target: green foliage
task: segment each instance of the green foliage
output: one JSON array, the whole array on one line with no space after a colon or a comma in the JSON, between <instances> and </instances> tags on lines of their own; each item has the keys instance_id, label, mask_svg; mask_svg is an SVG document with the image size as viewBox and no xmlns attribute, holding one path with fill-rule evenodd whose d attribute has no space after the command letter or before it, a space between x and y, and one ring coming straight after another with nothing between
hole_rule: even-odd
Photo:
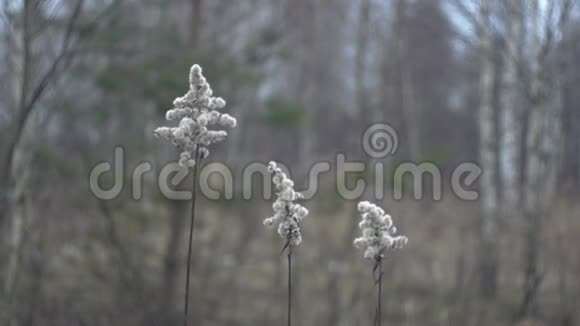
<instances>
[{"instance_id":1,"label":"green foliage","mask_svg":"<svg viewBox=\"0 0 580 326\"><path fill-rule=\"evenodd\" d=\"M170 92L181 95L186 91L187 86L184 82L187 77L187 73L191 64L182 59L180 60L164 57L166 58L155 58L140 65L137 68L142 77L144 82L148 89L155 87L165 92Z\"/></svg>"},{"instance_id":2,"label":"green foliage","mask_svg":"<svg viewBox=\"0 0 580 326\"><path fill-rule=\"evenodd\" d=\"M95 85L100 89L104 91L113 91L126 88L124 87L129 81L129 76L127 72L120 70L105 70L96 74L95 79Z\"/></svg>"},{"instance_id":3,"label":"green foliage","mask_svg":"<svg viewBox=\"0 0 580 326\"><path fill-rule=\"evenodd\" d=\"M426 154L423 159L422 162L432 163L439 166L443 165L447 162L448 162L451 157L453 157L451 149L447 147L441 147L434 151Z\"/></svg>"},{"instance_id":4,"label":"green foliage","mask_svg":"<svg viewBox=\"0 0 580 326\"><path fill-rule=\"evenodd\" d=\"M240 69L234 69L221 75L221 76L229 79L232 83L238 87L246 87L257 88L262 80L262 76L258 73L252 71Z\"/></svg>"},{"instance_id":5,"label":"green foliage","mask_svg":"<svg viewBox=\"0 0 580 326\"><path fill-rule=\"evenodd\" d=\"M263 117L265 122L270 125L276 127L284 127L296 129L302 128L305 120L305 114L304 110L299 103L289 100L281 98L273 97L266 102L268 110Z\"/></svg>"}]
</instances>

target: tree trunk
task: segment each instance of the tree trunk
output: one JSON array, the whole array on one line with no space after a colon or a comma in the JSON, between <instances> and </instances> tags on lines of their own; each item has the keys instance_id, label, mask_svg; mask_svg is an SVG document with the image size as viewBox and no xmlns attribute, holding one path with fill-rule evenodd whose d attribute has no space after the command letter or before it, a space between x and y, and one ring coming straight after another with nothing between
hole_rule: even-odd
<instances>
[{"instance_id":1,"label":"tree trunk","mask_svg":"<svg viewBox=\"0 0 580 326\"><path fill-rule=\"evenodd\" d=\"M27 107L26 103L30 80L29 78L30 62L30 44L31 40L30 29L30 22L32 7L31 1L25 0L23 6L21 24L21 31L15 37L18 48L16 54L12 61L14 63L13 72L13 93L17 106L15 112L16 120L9 131L7 136L2 145L2 149L0 157L0 226L10 209L10 197L12 182L12 171L14 152L23 132L30 111Z\"/></svg>"},{"instance_id":2,"label":"tree trunk","mask_svg":"<svg viewBox=\"0 0 580 326\"><path fill-rule=\"evenodd\" d=\"M10 251L4 283L4 294L9 303L11 299L16 285L18 272L20 268L21 252L24 241L24 237L26 226L28 222L26 206L26 199L24 193L24 187L26 187L26 178L23 178L22 182L18 186L20 189L16 195L14 206L14 213L11 220L12 228L11 232Z\"/></svg>"},{"instance_id":3,"label":"tree trunk","mask_svg":"<svg viewBox=\"0 0 580 326\"><path fill-rule=\"evenodd\" d=\"M484 172L481 178L481 192L482 214L480 234L481 245L480 250L480 290L482 297L489 299L495 297L497 288L498 259L497 254L497 222L498 204L497 173L496 168L497 160L495 128L494 110L492 106L494 73L493 53L494 49L490 31L486 29L489 24L489 11L488 4L484 1L481 6L480 15L483 26L480 30L481 51L481 67L479 84L480 98L478 117L479 127L479 156L481 167Z\"/></svg>"},{"instance_id":4,"label":"tree trunk","mask_svg":"<svg viewBox=\"0 0 580 326\"><path fill-rule=\"evenodd\" d=\"M523 12L523 4L521 0L509 0L505 2L508 14L507 19L508 28L506 40L506 51L504 55L504 63L501 99L501 130L502 134L501 141L501 175L503 183L503 205L504 213L515 214L519 211L521 194L521 186L520 174L522 146L522 103L518 85L518 64L522 62Z\"/></svg>"},{"instance_id":5,"label":"tree trunk","mask_svg":"<svg viewBox=\"0 0 580 326\"><path fill-rule=\"evenodd\" d=\"M526 139L526 148L528 157L525 175L525 203L524 207L526 222L524 237L524 250L523 257L525 266L523 290L524 295L520 311L520 318L532 316L536 313L536 300L543 276L539 270L539 253L541 246L542 217L548 213L556 193L556 187L562 149L562 128L563 84L562 78L564 69L561 59L561 47L554 47L558 52L556 56L556 62L547 62L545 50L551 44L541 43L541 12L539 0L534 0L532 4L531 20L532 38L532 54L530 91L531 101L528 133ZM564 27L566 18L566 11L561 16L558 26L561 33L565 33ZM562 0L560 4L563 11L569 9L570 1ZM546 83L546 79L551 80L550 84Z\"/></svg>"},{"instance_id":6,"label":"tree trunk","mask_svg":"<svg viewBox=\"0 0 580 326\"><path fill-rule=\"evenodd\" d=\"M359 114L359 119L358 123L361 136L370 120L368 109L366 90L366 60L368 44L369 32L370 6L369 0L361 0L359 11L359 18L356 44L355 65L355 69L354 73L355 77L355 100ZM361 146L358 142L356 145Z\"/></svg>"},{"instance_id":7,"label":"tree trunk","mask_svg":"<svg viewBox=\"0 0 580 326\"><path fill-rule=\"evenodd\" d=\"M189 38L191 48L193 51L197 50L197 44L199 43L202 14L202 0L191 0L191 16L190 25L191 25Z\"/></svg>"},{"instance_id":8,"label":"tree trunk","mask_svg":"<svg viewBox=\"0 0 580 326\"><path fill-rule=\"evenodd\" d=\"M360 141L364 132L370 122L370 115L367 100L367 92L365 86L365 81L367 77L366 70L366 60L368 47L370 11L371 9L369 0L361 0L358 15L358 27L356 43L356 51L354 59L355 93L355 103L357 106L357 113L354 124L358 127L353 138L355 144L357 159L370 164L371 157L367 156ZM357 229L357 220L352 218L346 231L344 243L350 247L355 233ZM370 179L369 173L371 173L368 169L364 175L366 187L365 192L362 196L365 197L367 192L372 188L369 183ZM358 212L355 204L351 213L354 217Z\"/></svg>"},{"instance_id":9,"label":"tree trunk","mask_svg":"<svg viewBox=\"0 0 580 326\"><path fill-rule=\"evenodd\" d=\"M417 163L421 159L422 154L420 136L421 138L420 115L417 105L413 75L409 65L407 64L409 60L408 55L410 50L408 32L406 18L407 4L408 0L398 0L396 4L394 28L393 27L396 51L399 76L398 82L400 89L401 108L404 120L407 139L408 139L410 159Z\"/></svg>"},{"instance_id":10,"label":"tree trunk","mask_svg":"<svg viewBox=\"0 0 580 326\"><path fill-rule=\"evenodd\" d=\"M9 300L13 293L20 263L20 257L26 220L26 214L24 190L26 186L26 175L19 177L19 182L15 187L12 177L14 154L24 126L20 119L26 101L25 97L28 87L30 49L29 44L30 37L29 26L31 7L30 1L25 1L22 14L21 28L15 28L15 37L17 49L13 51L10 60L12 65L11 78L11 90L13 102L17 104L16 112L19 121L10 130L6 141L3 145L0 166L0 199L0 226L4 223L11 227L10 234L10 246L8 262L5 273L3 288L5 297ZM14 217L4 222L4 217L9 214ZM25 167L22 172L28 173Z\"/></svg>"},{"instance_id":11,"label":"tree trunk","mask_svg":"<svg viewBox=\"0 0 580 326\"><path fill-rule=\"evenodd\" d=\"M317 2L297 1L295 5L301 6L297 10L301 16L299 20L302 24L300 32L300 47L304 47L303 51L303 55L300 59L300 64L301 76L297 79L296 94L301 94L304 111L303 125L298 131L298 170L296 174L299 184L303 185L307 180L308 170L312 164L314 149L316 145L315 120L317 113L318 98L316 92L317 88L313 82L316 78L317 71L315 69L319 67L313 64L315 57L316 40L320 32L317 24L316 17L321 11Z\"/></svg>"},{"instance_id":12,"label":"tree trunk","mask_svg":"<svg viewBox=\"0 0 580 326\"><path fill-rule=\"evenodd\" d=\"M545 90L541 80L540 55L541 48L540 41L540 13L538 0L533 0L532 5L531 19L532 39L532 52L530 93L532 97L531 101L528 126L528 132L526 136L526 150L527 156L524 210L526 221L524 233L524 250L523 257L525 266L523 291L524 297L520 311L520 317L532 315L536 293L541 281L538 269L538 258L540 226L540 217L543 213L541 204L540 190L543 186L541 182L541 154L542 124L543 116L542 112L541 95Z\"/></svg>"}]
</instances>

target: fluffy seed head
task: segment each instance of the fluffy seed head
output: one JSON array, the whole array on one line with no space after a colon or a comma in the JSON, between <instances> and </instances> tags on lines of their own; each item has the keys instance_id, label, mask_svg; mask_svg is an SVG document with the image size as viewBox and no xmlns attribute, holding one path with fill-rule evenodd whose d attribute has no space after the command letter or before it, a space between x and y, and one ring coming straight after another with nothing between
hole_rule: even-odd
<instances>
[{"instance_id":1,"label":"fluffy seed head","mask_svg":"<svg viewBox=\"0 0 580 326\"><path fill-rule=\"evenodd\" d=\"M300 229L300 223L308 214L308 210L295 201L304 197L293 189L294 184L278 166L275 162L270 162L268 166L268 170L272 175L272 180L276 189L276 199L272 206L275 213L273 217L268 218L264 220L264 225L268 227L275 227L277 224L277 230L280 237L286 240L289 246L298 246L302 241L302 237Z\"/></svg>"},{"instance_id":2,"label":"fluffy seed head","mask_svg":"<svg viewBox=\"0 0 580 326\"><path fill-rule=\"evenodd\" d=\"M393 225L391 216L385 213L383 209L367 201L359 202L357 207L362 219L359 225L362 235L354 240L353 244L355 248L364 250L363 258L379 261L389 250L400 249L407 244L408 240L405 236L396 236L396 229Z\"/></svg>"},{"instance_id":3,"label":"fluffy seed head","mask_svg":"<svg viewBox=\"0 0 580 326\"><path fill-rule=\"evenodd\" d=\"M195 152L199 151L199 158L204 158L208 156L209 152L208 148L211 144L222 141L226 138L227 132L223 130L212 130L208 128L211 125L219 125L224 127L233 128L236 126L236 119L230 115L220 113L215 109L223 109L227 103L220 97L212 97L213 92L210 85L202 73L202 69L199 65L195 64L190 68L189 79L189 89L186 94L181 97L176 98L173 102L173 108L166 112L166 120L179 120L178 127L159 127L154 131L155 135L166 139L179 148L184 151L181 154L188 153L190 156L180 156L179 162L182 166L190 168L195 165Z\"/></svg>"}]
</instances>

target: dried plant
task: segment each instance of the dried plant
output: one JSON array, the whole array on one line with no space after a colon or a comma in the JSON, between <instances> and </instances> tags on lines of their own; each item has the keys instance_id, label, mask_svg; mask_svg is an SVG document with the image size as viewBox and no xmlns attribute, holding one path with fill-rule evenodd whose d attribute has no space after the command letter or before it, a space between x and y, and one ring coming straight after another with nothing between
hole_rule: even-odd
<instances>
[{"instance_id":1,"label":"dried plant","mask_svg":"<svg viewBox=\"0 0 580 326\"><path fill-rule=\"evenodd\" d=\"M362 220L359 224L359 227L362 231L362 236L354 240L354 246L358 249L364 249L364 258L374 261L373 272L373 276L377 289L377 306L375 318L375 325L381 325L381 319L382 313L381 309L382 303L382 265L383 259L388 251L399 249L408 243L408 239L404 236L395 236L397 231L390 215L386 214L384 210L376 205L366 201L358 203L358 210L361 215Z\"/></svg>"},{"instance_id":2,"label":"dried plant","mask_svg":"<svg viewBox=\"0 0 580 326\"><path fill-rule=\"evenodd\" d=\"M167 111L166 120L180 120L177 127L159 127L154 131L155 135L166 139L182 151L180 155L179 164L184 167L193 170L193 183L191 205L191 218L189 236L186 273L184 315L184 325L188 326L188 316L190 277L192 247L195 218L195 209L198 167L201 160L209 155L209 146L226 138L227 132L223 130L212 130L207 127L214 125L219 125L232 128L236 126L236 119L229 115L216 111L225 107L226 103L222 98L212 96L213 92L209 84L203 75L201 67L196 64L191 67L189 77L189 90L184 96L176 98L173 103L173 108Z\"/></svg>"},{"instance_id":3,"label":"dried plant","mask_svg":"<svg viewBox=\"0 0 580 326\"><path fill-rule=\"evenodd\" d=\"M288 290L287 325L291 326L292 294L292 256L293 248L302 242L302 238L300 228L300 223L308 214L308 210L303 206L295 201L303 199L302 194L294 190L294 182L279 168L275 162L269 162L268 170L272 175L272 179L276 189L276 199L273 204L274 216L264 219L264 225L268 227L278 227L278 234L286 241L281 252L287 251L288 271Z\"/></svg>"}]
</instances>

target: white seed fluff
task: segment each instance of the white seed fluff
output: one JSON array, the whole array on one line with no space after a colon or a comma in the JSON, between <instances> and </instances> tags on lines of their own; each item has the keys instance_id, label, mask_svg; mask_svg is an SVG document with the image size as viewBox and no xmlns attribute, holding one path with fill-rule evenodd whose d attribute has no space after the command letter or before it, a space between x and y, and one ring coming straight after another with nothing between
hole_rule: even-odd
<instances>
[{"instance_id":1,"label":"white seed fluff","mask_svg":"<svg viewBox=\"0 0 580 326\"><path fill-rule=\"evenodd\" d=\"M218 125L231 128L236 127L236 119L228 114L223 114L215 110L224 108L226 103L221 97L212 97L213 92L209 84L202 74L202 68L195 63L191 68L189 76L189 90L184 96L176 98L173 102L173 108L166 112L166 120L179 120L178 127L159 127L154 131L155 135L166 139L170 141L177 147L182 150L179 161L180 165L190 168L195 165L195 153L198 148L201 160L209 155L208 147L212 144L223 140L227 137L227 132L223 130L212 130L207 127L211 125Z\"/></svg>"},{"instance_id":2,"label":"white seed fluff","mask_svg":"<svg viewBox=\"0 0 580 326\"><path fill-rule=\"evenodd\" d=\"M369 259L380 260L387 251L401 248L409 242L406 236L395 236L396 229L393 225L391 216L385 213L383 209L367 201L363 201L358 204L358 210L361 215L362 220L359 224L359 227L362 231L362 236L354 240L354 246L358 249L364 249L364 258Z\"/></svg>"},{"instance_id":3,"label":"white seed fluff","mask_svg":"<svg viewBox=\"0 0 580 326\"><path fill-rule=\"evenodd\" d=\"M284 239L288 241L288 245L293 247L300 244L302 240L300 229L300 223L309 213L305 207L295 202L303 197L301 193L294 191L294 184L292 180L288 178L284 172L277 166L275 162L269 162L268 170L272 175L272 179L276 189L276 199L272 206L274 212L274 216L267 218L263 221L264 225L271 228L278 227L278 234Z\"/></svg>"}]
</instances>

